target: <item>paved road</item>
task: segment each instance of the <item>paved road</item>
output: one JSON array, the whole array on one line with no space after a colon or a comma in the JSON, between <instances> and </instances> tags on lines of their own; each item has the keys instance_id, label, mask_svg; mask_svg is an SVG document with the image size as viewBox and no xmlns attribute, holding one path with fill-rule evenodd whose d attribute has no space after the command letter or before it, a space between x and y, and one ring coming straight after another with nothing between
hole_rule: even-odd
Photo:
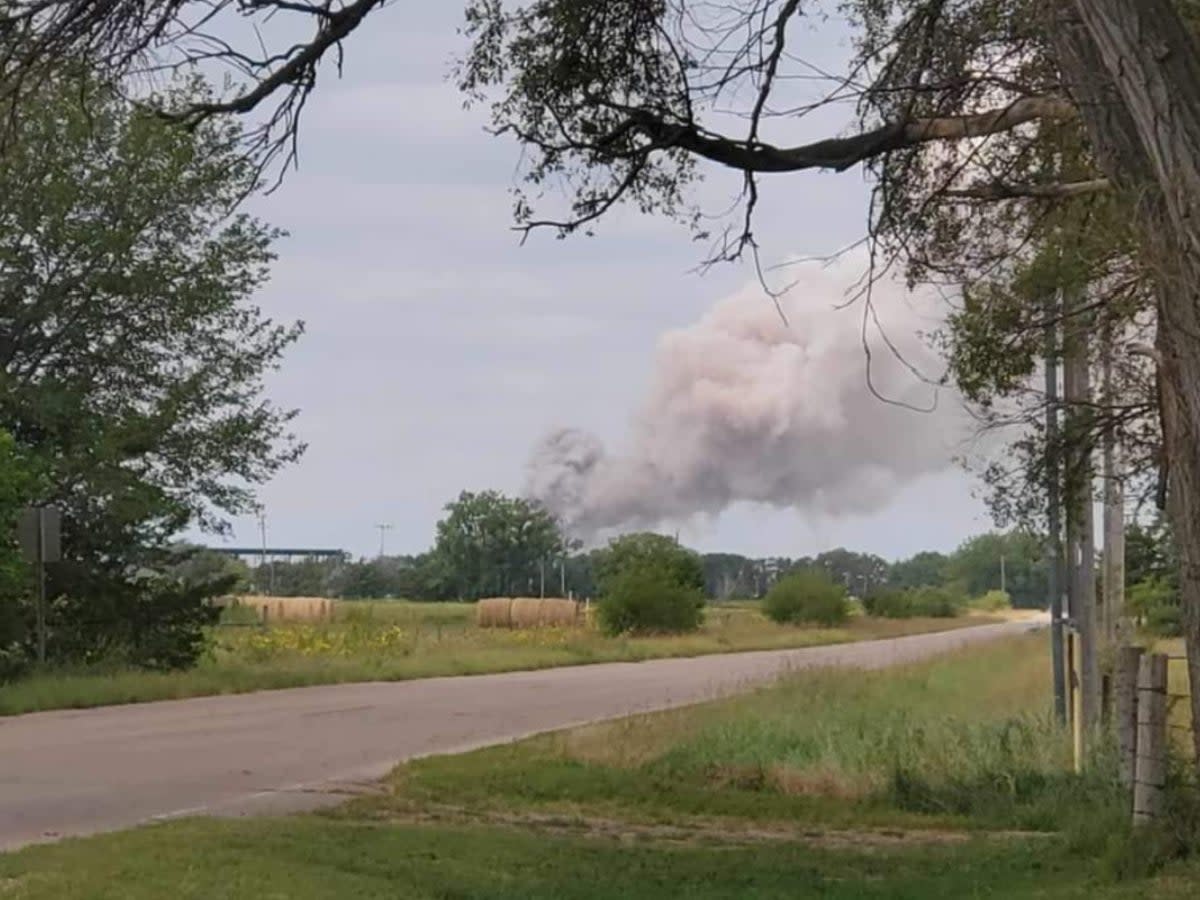
<instances>
[{"instance_id":1,"label":"paved road","mask_svg":"<svg viewBox=\"0 0 1200 900\"><path fill-rule=\"evenodd\" d=\"M581 723L696 702L763 682L791 669L835 665L875 668L925 657L954 648L1027 631L1039 625L1027 622L983 626L889 640L825 647L586 666L493 675L317 687L0 718L0 850L63 836L123 828L151 820L196 814L235 815L298 810L336 802L357 782L380 777L399 761L429 754L460 751Z\"/></svg>"}]
</instances>

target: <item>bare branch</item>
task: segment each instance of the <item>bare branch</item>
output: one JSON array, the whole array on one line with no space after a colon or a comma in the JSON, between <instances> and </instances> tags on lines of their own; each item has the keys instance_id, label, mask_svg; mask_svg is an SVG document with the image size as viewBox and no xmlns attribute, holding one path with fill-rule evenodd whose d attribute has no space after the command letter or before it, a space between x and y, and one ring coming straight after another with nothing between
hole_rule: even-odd
<instances>
[{"instance_id":1,"label":"bare branch","mask_svg":"<svg viewBox=\"0 0 1200 900\"><path fill-rule=\"evenodd\" d=\"M958 189L948 189L941 192L940 199L954 200L965 199L991 202L1010 199L1030 199L1061 200L1111 190L1113 186L1107 178L1099 178L1084 181L1052 184L1013 184L1001 182L981 183Z\"/></svg>"}]
</instances>

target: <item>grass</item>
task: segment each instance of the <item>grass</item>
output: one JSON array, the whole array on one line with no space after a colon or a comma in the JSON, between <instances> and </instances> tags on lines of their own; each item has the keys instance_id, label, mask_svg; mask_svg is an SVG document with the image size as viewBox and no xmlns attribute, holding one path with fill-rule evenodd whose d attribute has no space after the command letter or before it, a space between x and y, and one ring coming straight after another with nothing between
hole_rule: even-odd
<instances>
[{"instance_id":1,"label":"grass","mask_svg":"<svg viewBox=\"0 0 1200 900\"><path fill-rule=\"evenodd\" d=\"M1050 715L1048 652L1042 635L954 654L896 671L850 673L834 670L808 673L763 690L717 702L585 727L460 756L417 761L398 770L389 795L352 805L352 815L386 815L386 809L428 805L571 814L583 805L610 815L657 822L685 814L774 820L799 818L824 824L925 825L1058 831L1070 827L1072 810L1094 818L1098 806L1122 801L1103 778L1085 779L1070 774L1070 743ZM1086 809L1073 800L1088 795Z\"/></svg>"},{"instance_id":2,"label":"grass","mask_svg":"<svg viewBox=\"0 0 1200 900\"><path fill-rule=\"evenodd\" d=\"M1020 639L885 673L805 672L776 687L714 703L563 732L473 753L411 762L397 770L380 793L324 814L279 819L182 821L0 855L0 897L33 898L376 898L584 900L588 898L890 898L1026 897L1098 900L1196 897L1200 869L1175 862L1152 878L1113 880L1097 866L1080 819L1087 816L1093 829L1113 830L1112 797L1102 778L1082 779L1067 773L1067 738L1045 715L1049 690L1044 637ZM920 792L896 790L898 772ZM1039 829L1042 835L1012 834L1014 828Z\"/></svg>"},{"instance_id":3,"label":"grass","mask_svg":"<svg viewBox=\"0 0 1200 900\"><path fill-rule=\"evenodd\" d=\"M356 602L340 604L335 622L280 624L266 629L244 626L215 628L212 650L199 665L187 671L158 673L102 666L40 673L0 686L0 715L245 692L343 682L382 681L546 668L556 666L810 646L892 637L977 624L987 619L887 621L858 617L837 628L801 628L769 622L752 604L710 607L703 627L696 633L676 636L607 638L592 628L551 628L523 631L475 628L473 605L452 603Z\"/></svg>"},{"instance_id":4,"label":"grass","mask_svg":"<svg viewBox=\"0 0 1200 900\"><path fill-rule=\"evenodd\" d=\"M398 827L331 823L312 819L227 821L192 821L0 857L0 896L17 900L132 900L233 898L459 900L550 900L695 898L866 900L959 900L964 897L1037 897L1049 900L1112 900L1153 897L1159 900L1194 897L1195 884L1185 871L1148 883L1095 885L1086 877L1086 866L1059 849L1036 844L980 842L886 853L767 844L720 847L558 837L489 828Z\"/></svg>"}]
</instances>

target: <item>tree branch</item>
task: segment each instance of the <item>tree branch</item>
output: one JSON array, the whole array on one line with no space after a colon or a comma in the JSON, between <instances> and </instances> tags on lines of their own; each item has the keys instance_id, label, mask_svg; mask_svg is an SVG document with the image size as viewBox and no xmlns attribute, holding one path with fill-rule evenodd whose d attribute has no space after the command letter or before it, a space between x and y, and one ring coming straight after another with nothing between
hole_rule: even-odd
<instances>
[{"instance_id":1,"label":"tree branch","mask_svg":"<svg viewBox=\"0 0 1200 900\"><path fill-rule=\"evenodd\" d=\"M940 197L951 200L964 199L968 200L995 201L1010 199L1049 199L1056 200L1109 191L1113 186L1107 178L1098 178L1084 181L1046 184L1016 184L1001 182L993 182L981 183L958 189L949 189L941 192Z\"/></svg>"},{"instance_id":2,"label":"tree branch","mask_svg":"<svg viewBox=\"0 0 1200 900\"><path fill-rule=\"evenodd\" d=\"M626 110L637 129L654 141L658 148L678 148L729 167L752 172L790 172L815 168L843 171L859 163L884 154L932 142L980 138L1009 131L1025 123L1040 120L1070 120L1078 114L1074 105L1059 96L1025 97L1006 107L979 114L920 119L886 124L876 129L849 137L829 139L791 148L782 148L756 141L739 141L706 132L693 123L668 123L650 111L635 109Z\"/></svg>"}]
</instances>

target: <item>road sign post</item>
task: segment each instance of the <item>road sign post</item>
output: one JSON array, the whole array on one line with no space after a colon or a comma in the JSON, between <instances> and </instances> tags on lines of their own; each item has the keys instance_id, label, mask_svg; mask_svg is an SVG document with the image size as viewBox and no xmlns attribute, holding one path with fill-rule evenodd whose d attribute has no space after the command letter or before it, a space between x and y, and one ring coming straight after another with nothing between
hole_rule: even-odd
<instances>
[{"instance_id":1,"label":"road sign post","mask_svg":"<svg viewBox=\"0 0 1200 900\"><path fill-rule=\"evenodd\" d=\"M18 525L18 538L23 558L35 566L37 585L37 598L35 612L35 621L38 663L43 664L46 658L47 630L47 599L46 564L61 560L61 511L52 507L33 507L22 510Z\"/></svg>"}]
</instances>

